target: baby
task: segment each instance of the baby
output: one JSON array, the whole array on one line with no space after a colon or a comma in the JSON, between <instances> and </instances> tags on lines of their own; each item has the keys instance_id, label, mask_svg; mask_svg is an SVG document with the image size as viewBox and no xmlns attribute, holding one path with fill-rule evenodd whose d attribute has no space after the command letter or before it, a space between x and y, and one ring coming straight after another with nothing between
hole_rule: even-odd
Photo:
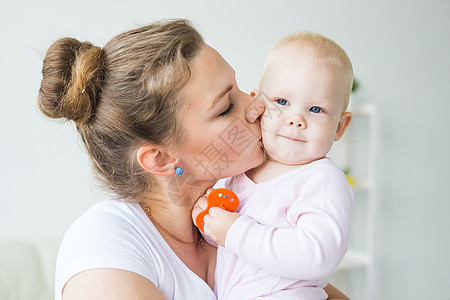
<instances>
[{"instance_id":1,"label":"baby","mask_svg":"<svg viewBox=\"0 0 450 300\"><path fill-rule=\"evenodd\" d=\"M267 107L261 120L263 142L266 153L265 162L256 168L227 180L226 186L237 194L240 204L236 214L213 207L205 217L204 232L219 245L216 270L216 292L219 299L326 299L327 295L323 289L341 261L347 249L349 230L349 216L354 196L344 174L326 156L334 142L342 137L352 118L351 112L346 112L353 80L353 72L351 62L343 49L333 41L317 33L305 32L284 38L270 52L260 84L260 91L251 92L264 101ZM206 197L202 197L193 211L193 215L206 207Z\"/></svg>"}]
</instances>

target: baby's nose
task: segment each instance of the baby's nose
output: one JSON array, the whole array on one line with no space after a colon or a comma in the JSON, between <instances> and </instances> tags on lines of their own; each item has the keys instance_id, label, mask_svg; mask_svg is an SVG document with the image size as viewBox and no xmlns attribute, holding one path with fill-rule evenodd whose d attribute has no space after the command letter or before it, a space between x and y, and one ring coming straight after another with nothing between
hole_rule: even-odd
<instances>
[{"instance_id":1,"label":"baby's nose","mask_svg":"<svg viewBox=\"0 0 450 300\"><path fill-rule=\"evenodd\" d=\"M287 125L290 127L295 127L301 129L305 129L306 127L306 123L302 115L297 113L292 115L288 118L287 119Z\"/></svg>"}]
</instances>

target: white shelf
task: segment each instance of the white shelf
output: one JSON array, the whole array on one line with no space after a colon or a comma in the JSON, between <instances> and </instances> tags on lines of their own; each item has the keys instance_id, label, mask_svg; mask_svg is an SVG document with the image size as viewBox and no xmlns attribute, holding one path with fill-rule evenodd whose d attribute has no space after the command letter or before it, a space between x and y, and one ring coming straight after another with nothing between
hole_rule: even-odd
<instances>
[{"instance_id":1,"label":"white shelf","mask_svg":"<svg viewBox=\"0 0 450 300\"><path fill-rule=\"evenodd\" d=\"M370 265L372 261L371 257L368 253L352 249L349 249L345 255L341 263L338 268L338 271L349 270L364 267L366 267Z\"/></svg>"},{"instance_id":2,"label":"white shelf","mask_svg":"<svg viewBox=\"0 0 450 300\"><path fill-rule=\"evenodd\" d=\"M375 113L375 105L371 103L365 103L351 108L351 111L353 115L367 116L371 116L372 115Z\"/></svg>"},{"instance_id":3,"label":"white shelf","mask_svg":"<svg viewBox=\"0 0 450 300\"><path fill-rule=\"evenodd\" d=\"M364 300L373 300L375 288L374 284L375 272L374 257L376 194L376 160L377 138L377 112L376 105L372 103L360 103L351 100L349 109L352 113L354 117L348 132L344 136L339 148L334 152L336 160L343 169L350 168L350 176L355 180L352 189L355 195L355 201L354 206L358 207L351 230L354 235L350 236L350 248L347 252L338 268L339 274L337 280L341 279L341 286L347 286L350 292L361 293L365 294ZM364 270L365 276L357 279L351 276L352 270ZM366 284L361 284L362 279Z\"/></svg>"},{"instance_id":4,"label":"white shelf","mask_svg":"<svg viewBox=\"0 0 450 300\"><path fill-rule=\"evenodd\" d=\"M354 192L368 191L369 190L373 187L373 184L371 180L366 178L361 178L363 179L356 178L356 181L354 185L352 185L352 188Z\"/></svg>"}]
</instances>

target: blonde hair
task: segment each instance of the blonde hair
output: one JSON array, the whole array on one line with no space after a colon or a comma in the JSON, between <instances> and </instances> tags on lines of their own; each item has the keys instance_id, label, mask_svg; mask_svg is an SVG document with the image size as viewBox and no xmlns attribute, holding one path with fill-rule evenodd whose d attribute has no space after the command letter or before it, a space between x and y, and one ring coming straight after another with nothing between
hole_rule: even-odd
<instances>
[{"instance_id":1,"label":"blonde hair","mask_svg":"<svg viewBox=\"0 0 450 300\"><path fill-rule=\"evenodd\" d=\"M148 143L169 146L176 144L182 133L178 116L184 104L180 92L190 77L189 63L199 52L204 42L202 37L189 21L181 19L161 21L123 33L115 37L102 48L71 38L64 38L53 43L47 52L43 64L41 85L38 98L39 109L46 115L52 118L63 118L74 121L87 151L98 179L123 200L139 201L152 185L151 177L137 164L136 151L141 144Z\"/></svg>"},{"instance_id":2,"label":"blonde hair","mask_svg":"<svg viewBox=\"0 0 450 300\"><path fill-rule=\"evenodd\" d=\"M346 90L345 89L346 101L346 106L347 106L351 91L353 82L353 71L352 64L344 49L332 40L319 33L309 31L305 31L297 33L288 36L279 41L270 51L264 67L263 75L261 79L261 84L266 77L267 68L270 63L271 59L279 49L287 45L294 44L310 47L315 50L315 63L332 64L340 67L344 75L343 78Z\"/></svg>"}]
</instances>

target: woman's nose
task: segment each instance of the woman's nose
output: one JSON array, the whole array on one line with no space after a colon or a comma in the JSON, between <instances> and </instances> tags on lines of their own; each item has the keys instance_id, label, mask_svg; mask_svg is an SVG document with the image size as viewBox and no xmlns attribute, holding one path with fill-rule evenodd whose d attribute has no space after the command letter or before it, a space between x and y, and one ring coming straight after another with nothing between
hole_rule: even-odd
<instances>
[{"instance_id":1,"label":"woman's nose","mask_svg":"<svg viewBox=\"0 0 450 300\"><path fill-rule=\"evenodd\" d=\"M290 127L294 127L300 129L306 129L307 125L305 120L301 114L297 113L290 116L286 119L286 124Z\"/></svg>"},{"instance_id":2,"label":"woman's nose","mask_svg":"<svg viewBox=\"0 0 450 300\"><path fill-rule=\"evenodd\" d=\"M262 101L261 101L257 98L251 98L251 100L245 110L245 112L246 120L250 123L255 123L258 118L264 113L265 109L265 107Z\"/></svg>"}]
</instances>

